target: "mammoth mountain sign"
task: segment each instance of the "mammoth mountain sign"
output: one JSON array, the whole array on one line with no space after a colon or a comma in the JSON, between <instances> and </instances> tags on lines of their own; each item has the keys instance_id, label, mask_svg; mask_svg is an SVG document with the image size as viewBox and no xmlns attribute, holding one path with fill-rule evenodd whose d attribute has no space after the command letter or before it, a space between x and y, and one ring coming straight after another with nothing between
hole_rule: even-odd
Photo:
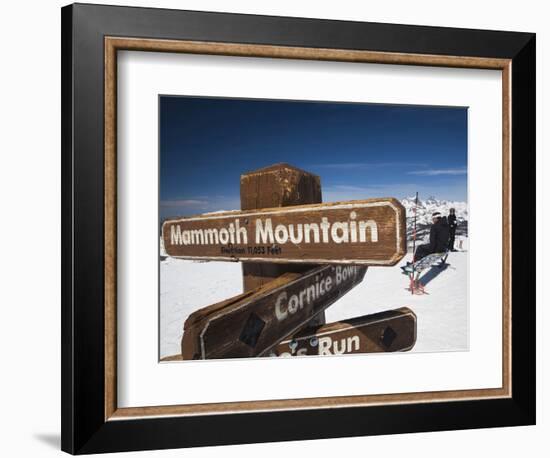
<instances>
[{"instance_id":1,"label":"mammoth mountain sign","mask_svg":"<svg viewBox=\"0 0 550 458\"><path fill-rule=\"evenodd\" d=\"M395 265L406 253L405 218L405 208L394 198L383 198L326 204L305 205L247 211L237 211L166 220L162 227L162 236L166 253L170 256L188 259L286 263L333 263L375 265Z\"/></svg>"}]
</instances>

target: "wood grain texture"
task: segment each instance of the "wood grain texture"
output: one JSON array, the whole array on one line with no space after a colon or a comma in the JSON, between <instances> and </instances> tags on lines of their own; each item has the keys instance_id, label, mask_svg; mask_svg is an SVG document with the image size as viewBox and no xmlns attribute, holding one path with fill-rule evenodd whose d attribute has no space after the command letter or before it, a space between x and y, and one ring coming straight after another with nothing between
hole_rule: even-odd
<instances>
[{"instance_id":1,"label":"wood grain texture","mask_svg":"<svg viewBox=\"0 0 550 458\"><path fill-rule=\"evenodd\" d=\"M105 134L104 144L105 152L104 178L105 182L104 207L105 227L104 238L105 246L104 250L105 276L104 284L105 304L105 315L104 319L105 329L105 419L111 417L117 408L117 350L116 331L117 315L116 310L117 284L116 279L117 265L116 261L117 231L117 171L116 148L117 127L116 112L117 71L116 60L116 49L106 40L105 45Z\"/></svg>"},{"instance_id":2,"label":"wood grain texture","mask_svg":"<svg viewBox=\"0 0 550 458\"><path fill-rule=\"evenodd\" d=\"M316 204L322 202L321 180L319 176L285 163L280 163L245 173L240 178L240 190L241 210L252 210L273 207L283 207L307 204ZM243 291L247 292L265 284L286 273L303 273L313 268L314 264L290 264L256 263L242 262L243 282ZM306 326L315 326L326 322L324 311L316 315Z\"/></svg>"},{"instance_id":3,"label":"wood grain texture","mask_svg":"<svg viewBox=\"0 0 550 458\"><path fill-rule=\"evenodd\" d=\"M314 317L340 298L363 280L367 267L326 265L315 268L304 274L288 273L254 290L199 310L191 314L185 323L182 344L183 359L201 359L236 358L262 356L282 340L300 329Z\"/></svg>"},{"instance_id":4,"label":"wood grain texture","mask_svg":"<svg viewBox=\"0 0 550 458\"><path fill-rule=\"evenodd\" d=\"M501 69L508 63L510 59L423 54L413 54L390 52L380 52L364 50L295 47L234 43L205 42L197 41L149 39L123 37L106 37L118 49L142 51L156 51L194 54L273 58L295 59L367 63L376 63L406 65L421 65L466 68Z\"/></svg>"},{"instance_id":5,"label":"wood grain texture","mask_svg":"<svg viewBox=\"0 0 550 458\"><path fill-rule=\"evenodd\" d=\"M511 342L511 189L511 60L480 57L392 53L358 50L310 48L171 40L149 39L106 36L105 41L105 158L106 170L105 191L105 417L111 421L145 417L189 416L214 414L333 408L359 406L487 399L511 397ZM435 66L465 68L497 69L502 71L503 79L503 242L503 343L502 388L489 389L455 390L375 395L344 396L298 399L228 402L224 403L159 406L144 406L132 408L117 408L116 401L116 253L116 182L112 172L112 165L116 164L116 66L117 50L126 50L294 59Z\"/></svg>"},{"instance_id":6,"label":"wood grain texture","mask_svg":"<svg viewBox=\"0 0 550 458\"><path fill-rule=\"evenodd\" d=\"M263 208L282 207L309 204L317 204L322 202L322 194L320 177L316 175L285 163L281 163L242 174L240 180L240 188L241 210L254 210Z\"/></svg>"},{"instance_id":7,"label":"wood grain texture","mask_svg":"<svg viewBox=\"0 0 550 458\"><path fill-rule=\"evenodd\" d=\"M503 388L508 396L512 396L512 276L512 157L512 126L511 103L512 84L511 77L512 71L511 64L509 61L503 69L502 74L502 201L502 310L502 360Z\"/></svg>"},{"instance_id":8,"label":"wood grain texture","mask_svg":"<svg viewBox=\"0 0 550 458\"><path fill-rule=\"evenodd\" d=\"M130 408L119 408L110 419L114 421L145 417L188 416L280 411L285 411L336 408L355 407L396 404L408 404L440 402L506 398L510 396L505 388L493 388L489 389L483 389L435 391L374 395L357 395L275 400L234 402L199 404L160 406L149 406Z\"/></svg>"},{"instance_id":9,"label":"wood grain texture","mask_svg":"<svg viewBox=\"0 0 550 458\"><path fill-rule=\"evenodd\" d=\"M348 354L405 351L412 349L416 341L417 320L413 311L405 307L386 311L342 321L326 324L313 329L307 329L279 343L274 349L269 352L269 356L295 356Z\"/></svg>"}]
</instances>

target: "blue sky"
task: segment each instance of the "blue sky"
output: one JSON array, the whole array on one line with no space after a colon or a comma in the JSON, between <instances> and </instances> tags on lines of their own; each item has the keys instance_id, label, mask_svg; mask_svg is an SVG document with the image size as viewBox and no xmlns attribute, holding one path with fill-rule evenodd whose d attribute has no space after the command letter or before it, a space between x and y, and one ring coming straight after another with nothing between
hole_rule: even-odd
<instances>
[{"instance_id":1,"label":"blue sky","mask_svg":"<svg viewBox=\"0 0 550 458\"><path fill-rule=\"evenodd\" d=\"M160 96L160 217L186 215L218 210L239 209L239 180L242 173L283 161L321 176L323 202L380 197L407 197L418 191L422 200L432 195L441 199L467 201L467 109L463 107L444 107L283 101Z\"/></svg>"}]
</instances>

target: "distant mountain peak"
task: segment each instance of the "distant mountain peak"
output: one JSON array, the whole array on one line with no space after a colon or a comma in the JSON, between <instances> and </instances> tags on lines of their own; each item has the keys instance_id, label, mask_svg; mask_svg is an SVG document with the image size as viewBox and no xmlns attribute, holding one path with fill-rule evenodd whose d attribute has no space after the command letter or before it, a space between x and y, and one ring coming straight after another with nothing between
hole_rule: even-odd
<instances>
[{"instance_id":1,"label":"distant mountain peak","mask_svg":"<svg viewBox=\"0 0 550 458\"><path fill-rule=\"evenodd\" d=\"M442 199L438 199L434 196L430 196L425 200L418 199L418 204L415 204L415 197L408 197L401 200L402 205L405 207L407 218L407 238L411 241L414 225L414 217L416 208L416 218L417 240L427 239L429 233L429 229L432 223L432 213L438 211L445 216L449 215L450 208L454 208L457 219L459 225L457 235L462 235L467 236L468 224L468 206L467 202L455 201L450 201Z\"/></svg>"}]
</instances>

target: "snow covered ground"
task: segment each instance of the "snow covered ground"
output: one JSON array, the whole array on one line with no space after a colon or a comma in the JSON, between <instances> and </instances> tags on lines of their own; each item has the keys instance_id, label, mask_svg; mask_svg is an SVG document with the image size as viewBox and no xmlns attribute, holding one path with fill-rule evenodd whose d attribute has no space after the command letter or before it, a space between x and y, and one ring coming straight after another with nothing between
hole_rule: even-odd
<instances>
[{"instance_id":1,"label":"snow covered ground","mask_svg":"<svg viewBox=\"0 0 550 458\"><path fill-rule=\"evenodd\" d=\"M405 306L411 308L416 314L418 319L417 342L412 352L464 351L468 349L467 251L451 252L447 261L449 265L446 269L431 268L422 273L421 280L426 286L427 295L412 295L406 290L408 280L398 267L411 258L410 253L395 267L370 267L363 282L326 310L327 323ZM161 358L179 353L184 321L195 310L238 294L242 293L242 275L240 263L220 262L199 262L167 258L160 263L160 336Z\"/></svg>"}]
</instances>

